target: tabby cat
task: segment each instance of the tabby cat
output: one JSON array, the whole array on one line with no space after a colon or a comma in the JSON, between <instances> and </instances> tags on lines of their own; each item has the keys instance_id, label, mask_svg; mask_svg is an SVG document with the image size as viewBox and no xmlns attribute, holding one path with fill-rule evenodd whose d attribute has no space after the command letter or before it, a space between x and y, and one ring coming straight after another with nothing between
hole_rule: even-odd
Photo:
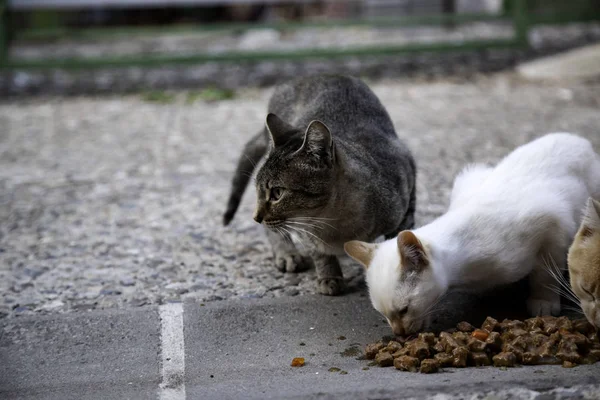
<instances>
[{"instance_id":1,"label":"tabby cat","mask_svg":"<svg viewBox=\"0 0 600 400\"><path fill-rule=\"evenodd\" d=\"M269 103L266 127L248 141L239 159L226 212L223 219L225 226L232 220L255 165L267 154L256 176L257 204L254 219L265 226L273 249L276 267L283 272L300 272L314 263L318 279L318 292L328 295L339 295L344 289L343 275L337 256L343 254L343 243L353 239L372 241L382 235L392 237L402 230L414 226L416 166L409 149L398 137L387 112L373 92L359 79L343 76L314 76L299 79L277 87Z\"/></svg>"}]
</instances>

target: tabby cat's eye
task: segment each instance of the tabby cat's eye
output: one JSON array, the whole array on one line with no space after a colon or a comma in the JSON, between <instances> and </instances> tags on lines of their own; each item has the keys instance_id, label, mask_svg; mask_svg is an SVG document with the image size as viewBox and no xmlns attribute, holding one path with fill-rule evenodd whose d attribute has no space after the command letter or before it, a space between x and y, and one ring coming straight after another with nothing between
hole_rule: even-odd
<instances>
[{"instance_id":1,"label":"tabby cat's eye","mask_svg":"<svg viewBox=\"0 0 600 400\"><path fill-rule=\"evenodd\" d=\"M270 200L275 201L279 200L283 194L284 190L283 188L279 187L275 187L270 190Z\"/></svg>"}]
</instances>

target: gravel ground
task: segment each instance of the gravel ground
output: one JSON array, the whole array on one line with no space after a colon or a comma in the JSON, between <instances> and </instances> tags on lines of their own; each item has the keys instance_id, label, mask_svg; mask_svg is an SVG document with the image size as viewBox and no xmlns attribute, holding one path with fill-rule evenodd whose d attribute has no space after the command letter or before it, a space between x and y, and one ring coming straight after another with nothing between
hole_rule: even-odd
<instances>
[{"instance_id":1,"label":"gravel ground","mask_svg":"<svg viewBox=\"0 0 600 400\"><path fill-rule=\"evenodd\" d=\"M221 219L236 159L243 144L262 124L270 89L240 91L232 101L186 104L185 93L178 93L173 104L148 103L136 96L116 97L35 98L0 105L0 318L24 314L73 311L118 307L132 307L192 297L207 301L235 298L290 296L315 292L315 271L298 274L282 274L275 270L264 232L251 218L255 194L249 190L232 225L222 228ZM417 224L424 224L445 211L453 175L466 163L475 161L494 162L516 146L546 132L566 130L584 134L600 151L600 82L539 84L523 82L508 74L463 82L440 81L427 83L380 81L371 85L391 114L399 135L405 139L415 154L419 167ZM344 272L351 289L356 290L364 286L361 268L348 262Z\"/></svg>"}]
</instances>

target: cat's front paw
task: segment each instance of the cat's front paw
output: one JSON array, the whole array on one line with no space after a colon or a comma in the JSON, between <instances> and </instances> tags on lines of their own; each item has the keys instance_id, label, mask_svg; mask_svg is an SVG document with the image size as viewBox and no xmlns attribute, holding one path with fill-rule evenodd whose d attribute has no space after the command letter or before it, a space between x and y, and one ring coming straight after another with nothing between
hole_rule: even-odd
<instances>
[{"instance_id":1,"label":"cat's front paw","mask_svg":"<svg viewBox=\"0 0 600 400\"><path fill-rule=\"evenodd\" d=\"M299 254L295 253L296 254L284 254L275 256L275 265L278 270L282 272L287 272L296 273L304 271L310 268L312 264L312 260L308 257L303 256Z\"/></svg>"},{"instance_id":2,"label":"cat's front paw","mask_svg":"<svg viewBox=\"0 0 600 400\"><path fill-rule=\"evenodd\" d=\"M559 315L561 310L560 300L556 301L557 300L549 301L551 300L532 298L527 299L527 307L530 315L535 316L540 316Z\"/></svg>"},{"instance_id":3,"label":"cat's front paw","mask_svg":"<svg viewBox=\"0 0 600 400\"><path fill-rule=\"evenodd\" d=\"M319 278L317 281L317 288L319 293L324 295L335 296L343 293L345 289L345 283L343 277L328 277L326 278Z\"/></svg>"}]
</instances>

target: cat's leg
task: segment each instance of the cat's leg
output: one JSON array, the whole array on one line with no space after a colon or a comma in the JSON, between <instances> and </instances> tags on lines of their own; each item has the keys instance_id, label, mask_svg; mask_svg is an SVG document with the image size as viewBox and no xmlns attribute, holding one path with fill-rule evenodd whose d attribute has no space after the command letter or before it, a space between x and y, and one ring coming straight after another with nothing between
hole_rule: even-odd
<instances>
[{"instance_id":1,"label":"cat's leg","mask_svg":"<svg viewBox=\"0 0 600 400\"><path fill-rule=\"evenodd\" d=\"M288 236L284 236L267 228L266 230L267 236L271 244L274 255L275 263L276 268L282 272L301 272L307 270L311 265L311 258L300 254Z\"/></svg>"},{"instance_id":2,"label":"cat's leg","mask_svg":"<svg viewBox=\"0 0 600 400\"><path fill-rule=\"evenodd\" d=\"M562 274L566 267L566 254L561 254L561 252L554 251L550 253L546 252L542 253L537 256L536 263L529 277L530 293L527 303L527 308L531 316L556 315L560 314L561 308L560 295L555 288L560 285L550 271Z\"/></svg>"},{"instance_id":3,"label":"cat's leg","mask_svg":"<svg viewBox=\"0 0 600 400\"><path fill-rule=\"evenodd\" d=\"M314 261L317 274L317 284L318 292L325 295L329 295L333 296L341 294L345 288L345 284L341 267L337 258L337 257L330 255L322 255L321 254L312 256Z\"/></svg>"}]
</instances>

